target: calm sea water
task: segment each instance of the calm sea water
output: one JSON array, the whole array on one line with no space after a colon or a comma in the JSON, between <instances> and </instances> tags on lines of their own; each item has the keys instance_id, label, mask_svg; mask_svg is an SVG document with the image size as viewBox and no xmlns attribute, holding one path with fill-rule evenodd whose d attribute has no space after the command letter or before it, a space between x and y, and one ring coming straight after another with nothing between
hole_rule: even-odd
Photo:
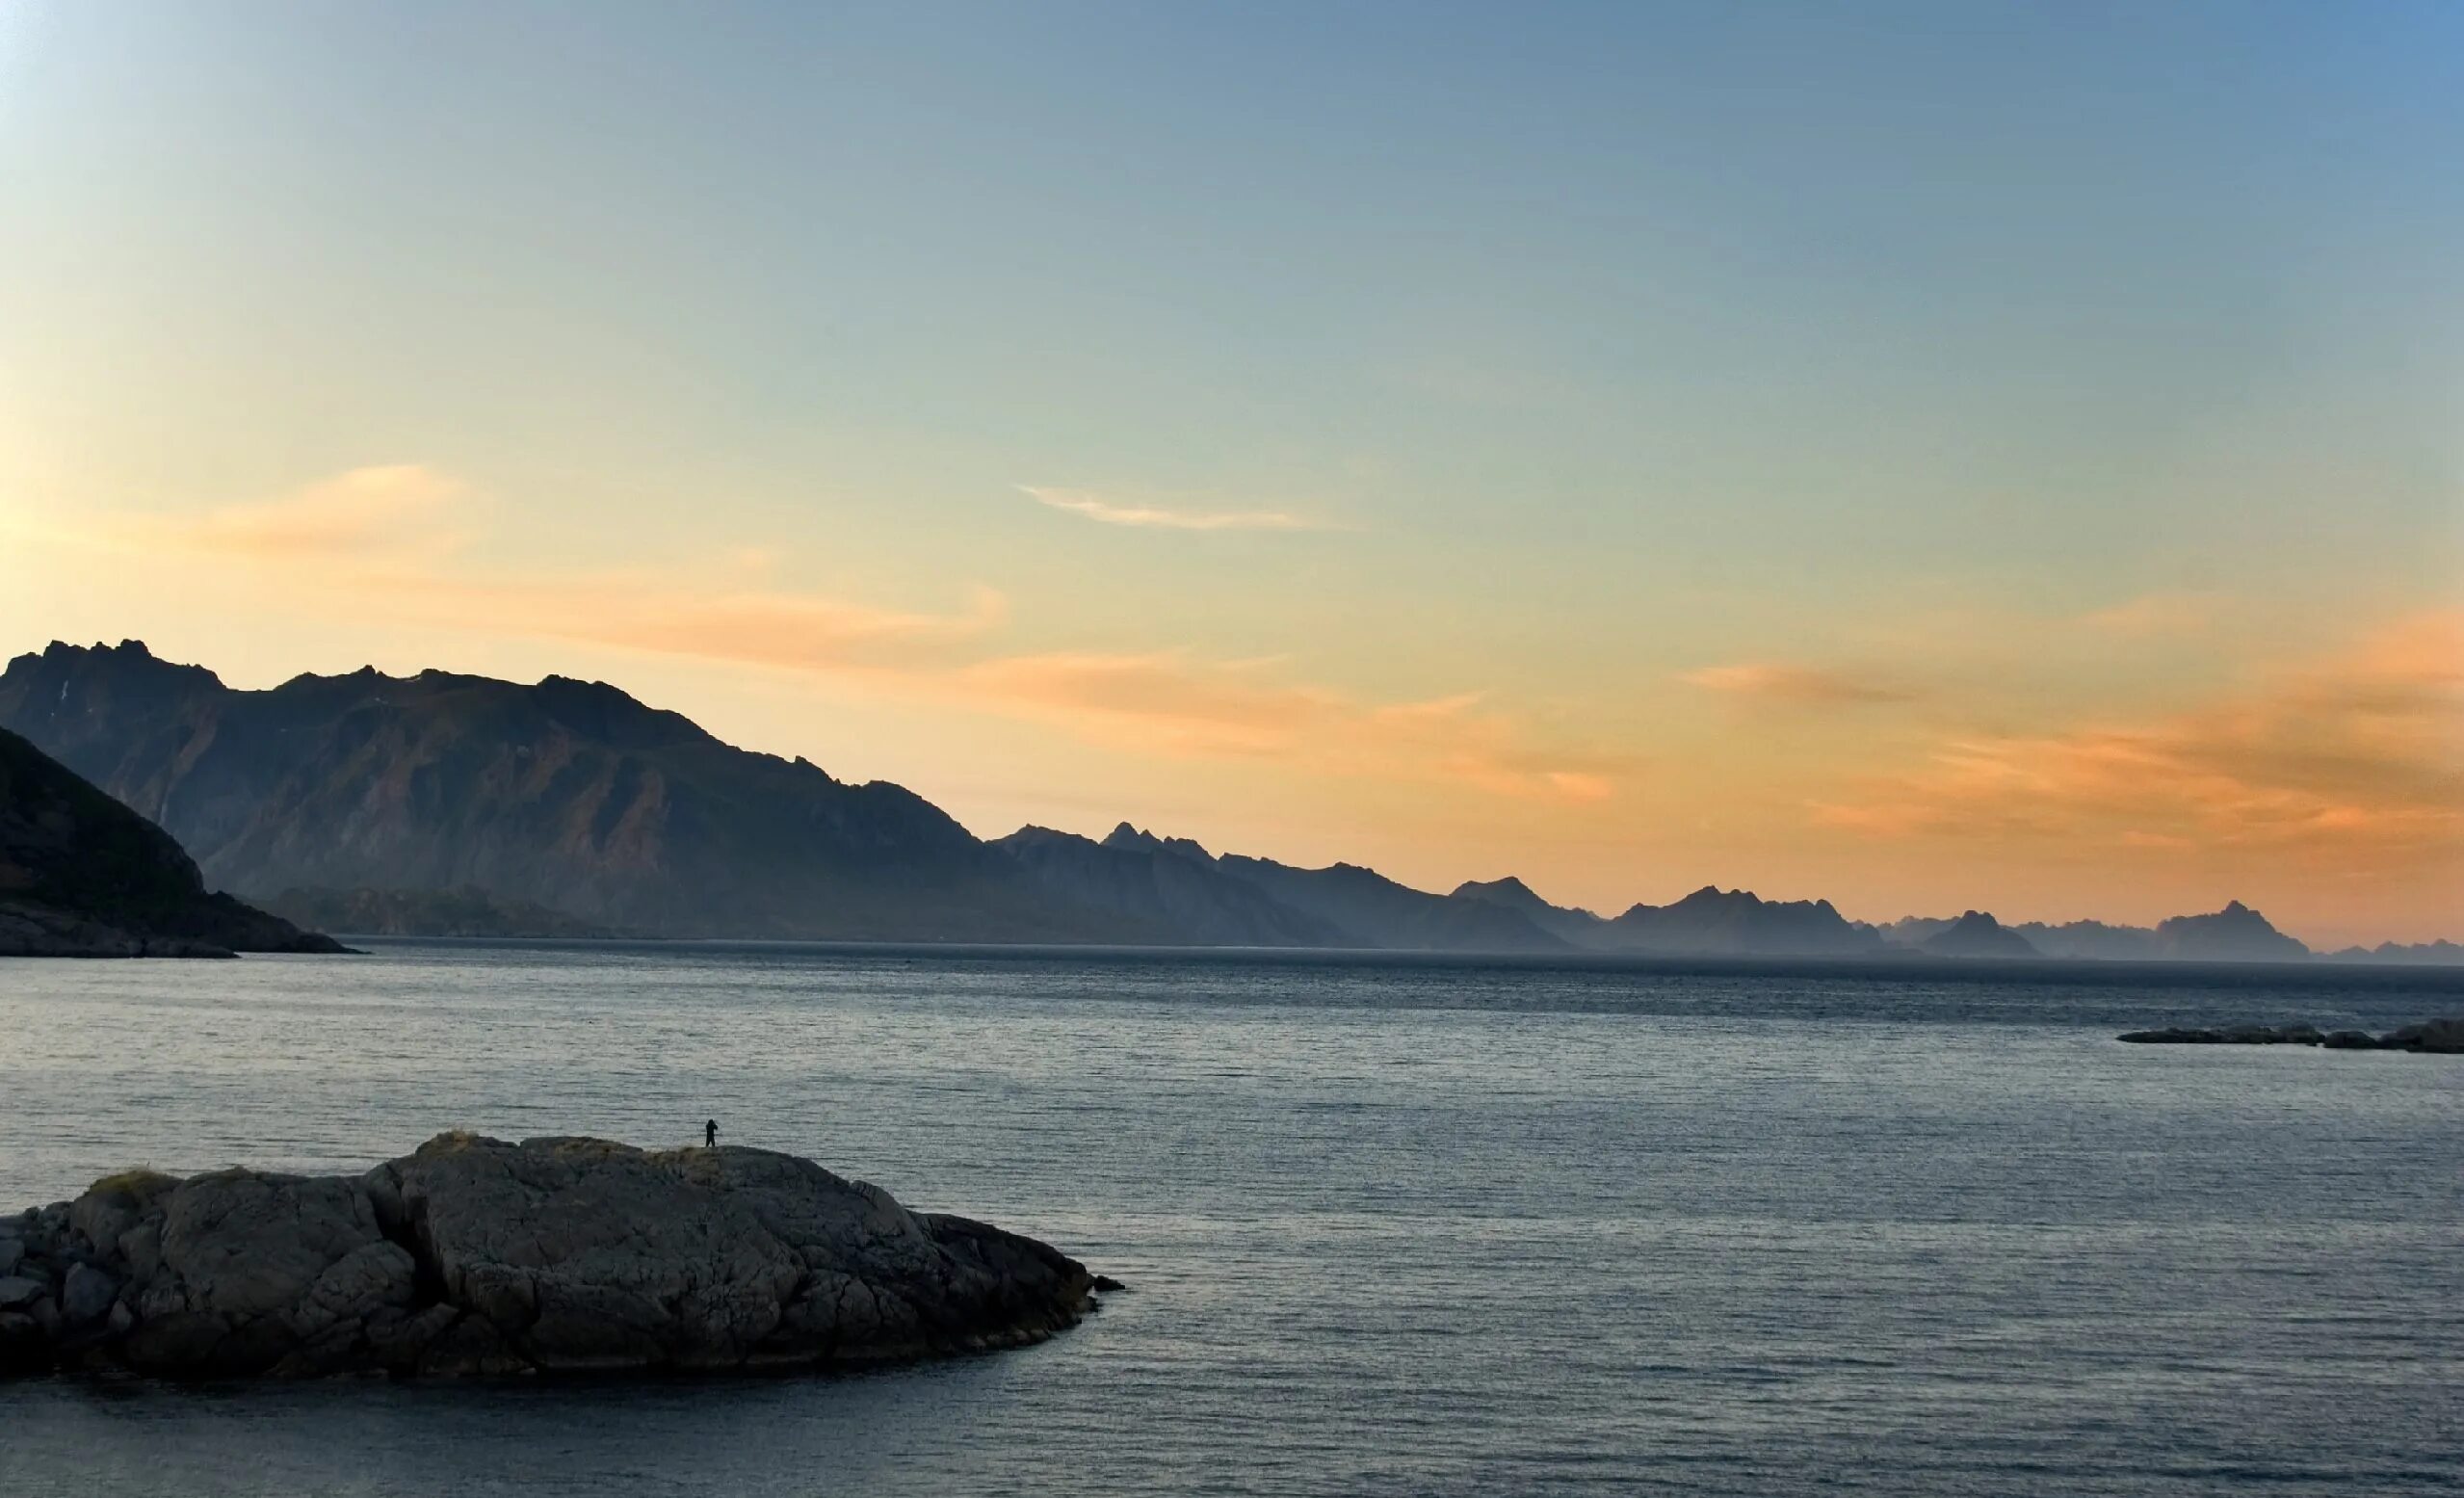
<instances>
[{"instance_id":1,"label":"calm sea water","mask_svg":"<svg viewBox=\"0 0 2464 1498\"><path fill-rule=\"evenodd\" d=\"M369 958L198 963L0 963L0 1211L57 1198L123 1165L357 1169L449 1127L684 1143L715 1114L728 1140L808 1154L926 1207L964 1211L1048 1239L1132 1284L1081 1330L1021 1353L853 1378L546 1385L0 1386L0 1492L13 1495L1603 1492L1986 1494L2376 1494L2464 1490L2464 1060L2307 1050L2123 1047L2110 1036L2135 1024L2297 1019L2377 1028L2464 1009L2464 976L2099 969L1969 981L1941 974L1080 955L388 943Z\"/></svg>"}]
</instances>

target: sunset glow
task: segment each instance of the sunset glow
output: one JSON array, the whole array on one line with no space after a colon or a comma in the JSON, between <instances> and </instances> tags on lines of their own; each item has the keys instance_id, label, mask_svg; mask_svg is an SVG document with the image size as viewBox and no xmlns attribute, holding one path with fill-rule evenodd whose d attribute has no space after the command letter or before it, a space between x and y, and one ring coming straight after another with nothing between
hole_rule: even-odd
<instances>
[{"instance_id":1,"label":"sunset glow","mask_svg":"<svg viewBox=\"0 0 2464 1498\"><path fill-rule=\"evenodd\" d=\"M1936 10L1759 37L1752 8L1695 10L1605 75L1600 39L1525 36L1506 9L1452 14L1410 37L1300 12L1230 39L1187 13L749 14L725 67L674 67L651 10L612 9L582 37L475 6L322 11L287 29L237 25L204 8L34 6L0 39L0 644L138 639L246 687L361 666L603 678L735 742L915 789L985 836L1034 823L1098 834L1120 821L1293 862L1362 861L1427 888L1516 873L1552 899L1611 911L1717 882L1886 920L1910 912L2146 921L2242 899L2315 946L2464 934L2464 23L2432 7L2330 46L2231 10L2150 7L2090 51L2058 13ZM539 59L572 46L594 65L536 89ZM2188 92L2179 70L2219 54L2232 64Z\"/></svg>"}]
</instances>

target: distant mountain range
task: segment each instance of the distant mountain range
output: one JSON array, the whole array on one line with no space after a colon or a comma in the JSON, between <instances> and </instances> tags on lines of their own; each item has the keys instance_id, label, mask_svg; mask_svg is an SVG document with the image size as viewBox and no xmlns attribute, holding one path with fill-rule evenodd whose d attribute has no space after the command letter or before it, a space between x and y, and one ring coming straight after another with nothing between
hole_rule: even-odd
<instances>
[{"instance_id":1,"label":"distant mountain range","mask_svg":"<svg viewBox=\"0 0 2464 1498\"><path fill-rule=\"evenodd\" d=\"M204 668L167 663L134 641L116 647L61 645L16 658L0 677L0 722L180 839L210 881L325 929L383 933L1166 944L1476 952L1833 958L1906 956L2298 961L2309 950L2239 903L2147 929L2086 923L2005 927L1984 912L1872 926L1847 919L1827 901L1770 902L1708 886L1667 906L1636 905L1613 918L1548 903L1518 879L1466 882L1444 896L1411 888L1360 866L1304 869L1120 826L1102 840L1034 827L986 843L915 794L890 783L846 784L808 763L742 750L607 685L552 676L531 687L459 673L303 675L267 691L234 691ZM2464 949L2442 943L2336 955L2372 961L2460 961Z\"/></svg>"}]
</instances>

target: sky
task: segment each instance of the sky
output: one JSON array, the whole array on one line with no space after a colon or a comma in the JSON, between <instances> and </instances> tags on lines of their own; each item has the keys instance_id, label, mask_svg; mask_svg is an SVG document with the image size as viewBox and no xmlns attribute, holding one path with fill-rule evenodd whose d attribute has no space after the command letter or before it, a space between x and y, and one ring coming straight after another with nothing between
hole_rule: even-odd
<instances>
[{"instance_id":1,"label":"sky","mask_svg":"<svg viewBox=\"0 0 2464 1498\"><path fill-rule=\"evenodd\" d=\"M1119 820L1291 862L1358 861L1429 888L1517 873L1549 898L1612 911L1717 882L1884 920L1910 913L2146 921L2242 899L2314 944L2464 935L2464 8L2446 4L838 6L13 4L0 2L0 653L133 637L246 688L362 666L607 679L740 744L911 786L986 836L1033 823L1100 835Z\"/></svg>"}]
</instances>

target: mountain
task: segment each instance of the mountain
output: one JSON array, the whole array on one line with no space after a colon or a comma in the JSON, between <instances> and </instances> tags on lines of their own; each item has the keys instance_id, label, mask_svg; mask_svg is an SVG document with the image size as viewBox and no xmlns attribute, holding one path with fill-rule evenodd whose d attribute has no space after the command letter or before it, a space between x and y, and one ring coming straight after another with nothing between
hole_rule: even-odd
<instances>
[{"instance_id":1,"label":"mountain","mask_svg":"<svg viewBox=\"0 0 2464 1498\"><path fill-rule=\"evenodd\" d=\"M1344 945L1383 949L1506 953L1566 951L1568 944L1548 933L1522 912L1481 899L1436 895L1406 886L1364 867L1340 862L1323 869L1302 869L1267 859L1226 854L1214 860L1217 868L1260 889L1284 906L1330 925L1345 934Z\"/></svg>"},{"instance_id":2,"label":"mountain","mask_svg":"<svg viewBox=\"0 0 2464 1498\"><path fill-rule=\"evenodd\" d=\"M1490 881L1466 881L1453 890L1452 899L1482 901L1522 914L1535 925L1572 946L1597 948L1605 944L1608 922L1588 909L1557 907L1544 900L1518 878L1510 876Z\"/></svg>"},{"instance_id":3,"label":"mountain","mask_svg":"<svg viewBox=\"0 0 2464 1498\"><path fill-rule=\"evenodd\" d=\"M340 945L222 894L207 892L197 865L167 832L122 805L14 733L0 730L0 954L21 956L164 956L228 957L239 951L335 953Z\"/></svg>"},{"instance_id":4,"label":"mountain","mask_svg":"<svg viewBox=\"0 0 2464 1498\"><path fill-rule=\"evenodd\" d=\"M1221 871L1205 849L1188 839L1160 839L1123 824L1102 842L1033 826L994 842L1056 896L1083 908L1114 912L1148 929L1150 940L1221 946L1336 947L1360 944L1331 923L1280 903L1250 882Z\"/></svg>"},{"instance_id":5,"label":"mountain","mask_svg":"<svg viewBox=\"0 0 2464 1498\"><path fill-rule=\"evenodd\" d=\"M1564 951L1568 948L1524 913L1483 899L1431 894L1405 886L1365 868L1342 864L1311 871L1261 858L1215 854L1189 838L1164 838L1123 823L1102 841L1030 827L994 843L1035 876L1055 897L1146 927L1149 940L1222 945L1493 952Z\"/></svg>"},{"instance_id":6,"label":"mountain","mask_svg":"<svg viewBox=\"0 0 2464 1498\"><path fill-rule=\"evenodd\" d=\"M2088 919L2056 926L2034 921L2012 927L2043 957L2067 959L2149 960L2162 959L2165 954L2153 929L2125 926L2115 926Z\"/></svg>"},{"instance_id":7,"label":"mountain","mask_svg":"<svg viewBox=\"0 0 2464 1498\"><path fill-rule=\"evenodd\" d=\"M1939 957L1974 959L2034 959L2043 955L2020 933L2000 924L1991 914L1970 909L1941 931L1923 940L1918 950Z\"/></svg>"},{"instance_id":8,"label":"mountain","mask_svg":"<svg viewBox=\"0 0 2464 1498\"><path fill-rule=\"evenodd\" d=\"M1665 907L1637 905L1613 919L1551 904L1512 876L1429 894L1350 863L1308 870L1121 826L1100 841L1034 827L985 844L922 798L890 783L846 784L808 763L743 750L605 684L550 676L533 686L442 671L301 676L268 691L234 691L204 668L160 661L141 642L112 647L53 644L0 672L0 723L185 844L205 881L324 926L404 934L621 935L934 941L1094 942L1745 957L1859 957L1904 949L2119 959L2300 960L2309 951L2241 904L2148 929L2082 921L2060 926L1909 918L1880 929L1847 920L1827 900L1776 902L1710 885ZM2453 961L2464 948L2337 953L2342 959Z\"/></svg>"},{"instance_id":9,"label":"mountain","mask_svg":"<svg viewBox=\"0 0 2464 1498\"><path fill-rule=\"evenodd\" d=\"M2058 925L2031 923L2004 929L2027 942L2032 955L2051 959L2114 960L2300 961L2312 956L2304 944L2276 931L2264 917L2236 901L2215 914L2172 917L2153 929L2085 920ZM1881 929L1893 944L1932 951L1931 943L1960 924L1948 919L1908 917ZM1992 937L1972 932L1974 938L2004 947L2000 955L2019 955ZM2358 950L2335 955L2340 960L2367 958ZM1997 955L1979 951L1969 955Z\"/></svg>"},{"instance_id":10,"label":"mountain","mask_svg":"<svg viewBox=\"0 0 2464 1498\"><path fill-rule=\"evenodd\" d=\"M2305 961L2313 955L2303 943L2277 931L2259 913L2235 901L2212 914L2174 917L2161 922L2154 933L2165 956L2176 959L2234 961Z\"/></svg>"},{"instance_id":11,"label":"mountain","mask_svg":"<svg viewBox=\"0 0 2464 1498\"><path fill-rule=\"evenodd\" d=\"M644 934L903 940L1081 940L1129 937L1121 922L1058 903L1019 866L919 797L892 783L844 784L812 765L731 748L678 714L651 709L611 686L552 676L533 686L433 670L403 679L365 670L344 676L302 675L269 691L234 691L204 669L162 662L134 641L114 648L60 645L15 659L0 678L0 722L178 836L215 883L256 896L296 889L482 892L494 901L536 904L586 923Z\"/></svg>"},{"instance_id":12,"label":"mountain","mask_svg":"<svg viewBox=\"0 0 2464 1498\"><path fill-rule=\"evenodd\" d=\"M2464 946L2445 939L2425 943L2404 944L2385 942L2374 948L2349 947L2326 955L2327 960L2411 965L2464 966Z\"/></svg>"},{"instance_id":13,"label":"mountain","mask_svg":"<svg viewBox=\"0 0 2464 1498\"><path fill-rule=\"evenodd\" d=\"M1724 891L1709 885L1667 907L1637 905L1605 925L1600 944L1609 949L1640 953L1740 956L1860 956L1880 953L1883 944L1877 932L1846 920L1827 900L1767 903L1748 890Z\"/></svg>"}]
</instances>

